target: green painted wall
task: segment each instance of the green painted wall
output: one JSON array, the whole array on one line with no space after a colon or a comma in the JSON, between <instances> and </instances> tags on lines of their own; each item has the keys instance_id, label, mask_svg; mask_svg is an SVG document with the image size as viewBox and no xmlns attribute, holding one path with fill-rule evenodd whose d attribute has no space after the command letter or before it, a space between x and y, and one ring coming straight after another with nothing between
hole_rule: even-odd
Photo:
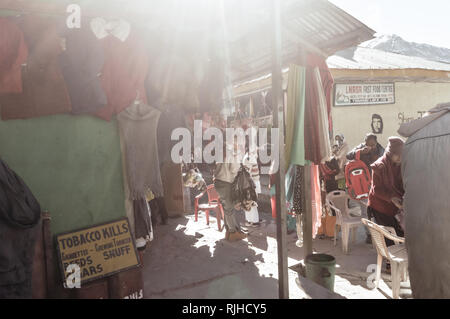
<instances>
[{"instance_id":1,"label":"green painted wall","mask_svg":"<svg viewBox=\"0 0 450 319\"><path fill-rule=\"evenodd\" d=\"M22 177L39 201L43 210L50 211L52 218L52 233L55 234L105 222L125 216L122 164L118 129L116 120L109 122L90 116L59 115L25 120L0 121L0 157L18 174Z\"/></svg>"}]
</instances>

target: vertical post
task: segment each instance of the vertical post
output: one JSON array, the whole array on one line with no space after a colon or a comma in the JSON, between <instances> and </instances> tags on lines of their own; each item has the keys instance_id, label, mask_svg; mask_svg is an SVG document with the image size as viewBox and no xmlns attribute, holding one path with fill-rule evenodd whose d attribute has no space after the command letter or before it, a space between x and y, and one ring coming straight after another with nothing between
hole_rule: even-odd
<instances>
[{"instance_id":1,"label":"vertical post","mask_svg":"<svg viewBox=\"0 0 450 319\"><path fill-rule=\"evenodd\" d=\"M305 211L302 215L303 244L305 257L313 253L312 230L312 211L311 176L311 165L305 165L304 170L305 168L304 185L303 185L305 200ZM298 63L304 67L307 68L306 52L304 48L300 47L298 52L299 54L298 59Z\"/></svg>"},{"instance_id":2,"label":"vertical post","mask_svg":"<svg viewBox=\"0 0 450 319\"><path fill-rule=\"evenodd\" d=\"M284 158L284 117L283 113L284 109L283 102L282 79L282 68L281 21L281 17L280 0L272 0L272 13L273 23L272 28L273 32L272 37L272 82L273 114L273 127L279 129L279 140L271 143L279 143L279 168L275 175L276 197L276 208L277 216L276 220L277 226L277 236L279 295L279 299L288 299L289 295L287 253L286 226L286 209L285 188L284 181L285 177Z\"/></svg>"}]
</instances>

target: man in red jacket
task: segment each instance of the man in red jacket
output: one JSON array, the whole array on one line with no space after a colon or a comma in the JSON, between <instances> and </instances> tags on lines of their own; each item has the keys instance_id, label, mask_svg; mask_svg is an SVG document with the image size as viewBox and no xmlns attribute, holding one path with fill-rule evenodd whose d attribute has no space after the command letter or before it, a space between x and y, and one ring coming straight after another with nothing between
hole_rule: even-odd
<instances>
[{"instance_id":1,"label":"man in red jacket","mask_svg":"<svg viewBox=\"0 0 450 319\"><path fill-rule=\"evenodd\" d=\"M384 155L371 165L372 171L372 186L369 194L368 209L368 213L374 217L378 225L389 226L394 228L398 236L404 237L403 231L395 217L400 211L402 207L402 200L404 193L401 171L401 157L404 143L403 140L397 137L390 137L388 146ZM395 243L390 240L386 240L386 245L390 246Z\"/></svg>"}]
</instances>

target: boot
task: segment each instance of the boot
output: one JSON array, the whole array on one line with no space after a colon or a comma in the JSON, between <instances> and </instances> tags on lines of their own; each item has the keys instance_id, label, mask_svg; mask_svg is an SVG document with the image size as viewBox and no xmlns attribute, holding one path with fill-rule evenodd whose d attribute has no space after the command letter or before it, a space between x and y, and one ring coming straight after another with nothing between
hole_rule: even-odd
<instances>
[{"instance_id":1,"label":"boot","mask_svg":"<svg viewBox=\"0 0 450 319\"><path fill-rule=\"evenodd\" d=\"M236 231L238 232L229 233L228 241L232 242L242 240L248 237L247 236L247 235L241 232Z\"/></svg>"}]
</instances>

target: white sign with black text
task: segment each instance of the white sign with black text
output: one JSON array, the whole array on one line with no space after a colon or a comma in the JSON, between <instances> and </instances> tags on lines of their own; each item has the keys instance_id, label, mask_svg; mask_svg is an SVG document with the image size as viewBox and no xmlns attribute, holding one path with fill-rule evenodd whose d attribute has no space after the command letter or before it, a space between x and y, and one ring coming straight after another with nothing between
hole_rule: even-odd
<instances>
[{"instance_id":1,"label":"white sign with black text","mask_svg":"<svg viewBox=\"0 0 450 319\"><path fill-rule=\"evenodd\" d=\"M360 83L348 84L337 83L335 86L335 106L345 106L368 105L393 104L395 103L395 83L370 83L364 84Z\"/></svg>"}]
</instances>

